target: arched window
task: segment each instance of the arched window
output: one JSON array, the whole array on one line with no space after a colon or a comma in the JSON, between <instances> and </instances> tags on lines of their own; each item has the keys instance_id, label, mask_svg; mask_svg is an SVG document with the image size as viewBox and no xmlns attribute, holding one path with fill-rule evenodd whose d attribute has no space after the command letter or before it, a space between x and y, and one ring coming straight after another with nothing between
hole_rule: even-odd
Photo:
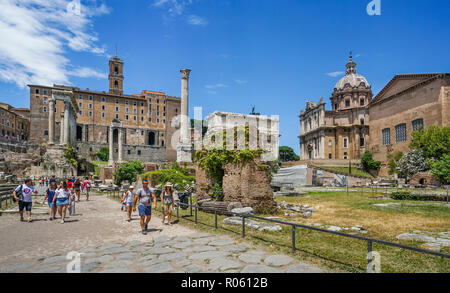
<instances>
[{"instance_id":1,"label":"arched window","mask_svg":"<svg viewBox=\"0 0 450 293\"><path fill-rule=\"evenodd\" d=\"M118 75L118 69L117 65L114 69L114 74L117 75Z\"/></svg>"},{"instance_id":2,"label":"arched window","mask_svg":"<svg viewBox=\"0 0 450 293\"><path fill-rule=\"evenodd\" d=\"M114 88L116 88L117 90L118 86L118 81L115 81L114 84Z\"/></svg>"}]
</instances>

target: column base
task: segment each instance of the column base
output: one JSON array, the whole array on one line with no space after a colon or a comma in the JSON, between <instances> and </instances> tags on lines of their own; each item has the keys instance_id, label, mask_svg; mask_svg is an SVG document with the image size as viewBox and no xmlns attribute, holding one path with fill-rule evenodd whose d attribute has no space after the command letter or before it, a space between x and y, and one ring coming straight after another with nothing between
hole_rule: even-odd
<instances>
[{"instance_id":1,"label":"column base","mask_svg":"<svg viewBox=\"0 0 450 293\"><path fill-rule=\"evenodd\" d=\"M192 163L192 145L189 143L184 143L186 144L180 143L177 147L177 162L182 163Z\"/></svg>"}]
</instances>

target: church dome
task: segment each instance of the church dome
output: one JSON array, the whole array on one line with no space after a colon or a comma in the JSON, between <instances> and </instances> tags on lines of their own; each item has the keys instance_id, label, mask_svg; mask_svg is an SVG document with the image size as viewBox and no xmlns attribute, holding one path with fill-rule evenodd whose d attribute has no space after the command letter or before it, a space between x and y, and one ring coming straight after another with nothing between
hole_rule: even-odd
<instances>
[{"instance_id":1,"label":"church dome","mask_svg":"<svg viewBox=\"0 0 450 293\"><path fill-rule=\"evenodd\" d=\"M368 89L370 85L365 77L361 75L356 72L356 63L352 60L352 56L350 56L350 59L346 66L347 67L346 74L346 75L337 82L335 86L335 90L341 90L346 86L344 85L349 84L352 88L357 87L363 82Z\"/></svg>"}]
</instances>

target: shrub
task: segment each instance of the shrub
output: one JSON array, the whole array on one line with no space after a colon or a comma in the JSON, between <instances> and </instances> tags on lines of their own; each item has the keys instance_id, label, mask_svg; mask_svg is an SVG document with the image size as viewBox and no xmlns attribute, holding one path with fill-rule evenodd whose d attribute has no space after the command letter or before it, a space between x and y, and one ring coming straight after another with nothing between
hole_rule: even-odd
<instances>
[{"instance_id":1,"label":"shrub","mask_svg":"<svg viewBox=\"0 0 450 293\"><path fill-rule=\"evenodd\" d=\"M128 162L120 166L114 174L114 182L116 185L120 185L123 181L127 180L130 182L135 182L138 174L141 174L144 168L141 162L137 160L129 162Z\"/></svg>"},{"instance_id":2,"label":"shrub","mask_svg":"<svg viewBox=\"0 0 450 293\"><path fill-rule=\"evenodd\" d=\"M444 184L450 182L450 155L446 154L444 154L439 161L431 163L432 167L431 169L431 173L439 182Z\"/></svg>"},{"instance_id":3,"label":"shrub","mask_svg":"<svg viewBox=\"0 0 450 293\"><path fill-rule=\"evenodd\" d=\"M418 173L428 171L430 168L422 152L416 150L412 150L404 155L398 162L397 167L399 173L407 178L409 178Z\"/></svg>"},{"instance_id":4,"label":"shrub","mask_svg":"<svg viewBox=\"0 0 450 293\"><path fill-rule=\"evenodd\" d=\"M367 172L371 170L379 170L381 165L381 162L379 161L374 161L372 155L369 151L366 151L363 155L361 159L361 164L364 170Z\"/></svg>"},{"instance_id":5,"label":"shrub","mask_svg":"<svg viewBox=\"0 0 450 293\"><path fill-rule=\"evenodd\" d=\"M408 191L397 191L392 193L390 197L395 200L406 200L427 201L443 201L445 200L445 196L438 194L426 194L412 193Z\"/></svg>"},{"instance_id":6,"label":"shrub","mask_svg":"<svg viewBox=\"0 0 450 293\"><path fill-rule=\"evenodd\" d=\"M175 188L177 184L180 188L184 188L187 185L193 185L195 181L195 177L186 175L180 171L175 169L171 169L167 168L168 169L162 169L145 173L141 177L145 179L149 180L152 186L163 185L167 183L167 182L171 182Z\"/></svg>"},{"instance_id":7,"label":"shrub","mask_svg":"<svg viewBox=\"0 0 450 293\"><path fill-rule=\"evenodd\" d=\"M100 161L104 161L105 162L109 160L109 148L107 147L102 147L98 153L96 154L98 158Z\"/></svg>"}]
</instances>

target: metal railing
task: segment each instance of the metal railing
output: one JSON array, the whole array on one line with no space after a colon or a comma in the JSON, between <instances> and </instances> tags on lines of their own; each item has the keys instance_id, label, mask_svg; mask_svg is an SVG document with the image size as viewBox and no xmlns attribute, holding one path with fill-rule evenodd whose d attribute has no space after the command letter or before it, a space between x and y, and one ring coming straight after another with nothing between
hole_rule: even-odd
<instances>
[{"instance_id":1,"label":"metal railing","mask_svg":"<svg viewBox=\"0 0 450 293\"><path fill-rule=\"evenodd\" d=\"M372 244L377 243L385 245L404 249L445 258L450 258L450 254L443 253L397 243L387 241L379 239L344 233L300 224L261 217L249 214L243 215L228 212L229 215L241 217L242 219L242 237L245 238L245 222L246 218L260 220L279 224L289 226L291 226L292 232L292 252L294 253L296 250L295 242L296 238L296 228L301 228L340 236L350 238L367 241L367 272L372 272L372 265L373 261L372 254ZM176 206L177 218L179 220L179 208L181 204L190 208L190 217L193 213L191 209L195 209L194 219L196 225L198 222L198 210L203 210L200 206L192 204L192 196L190 196L190 203L181 203ZM207 211L214 211L215 222L215 229L218 229L217 218L218 212L224 214L223 210L212 208L208 208Z\"/></svg>"},{"instance_id":2,"label":"metal railing","mask_svg":"<svg viewBox=\"0 0 450 293\"><path fill-rule=\"evenodd\" d=\"M8 202L11 203L13 202L13 198L12 194L14 190L15 187L17 187L17 185L1 185L0 188L0 209L4 208L3 207L4 202L5 202L5 206L8 206Z\"/></svg>"}]
</instances>

